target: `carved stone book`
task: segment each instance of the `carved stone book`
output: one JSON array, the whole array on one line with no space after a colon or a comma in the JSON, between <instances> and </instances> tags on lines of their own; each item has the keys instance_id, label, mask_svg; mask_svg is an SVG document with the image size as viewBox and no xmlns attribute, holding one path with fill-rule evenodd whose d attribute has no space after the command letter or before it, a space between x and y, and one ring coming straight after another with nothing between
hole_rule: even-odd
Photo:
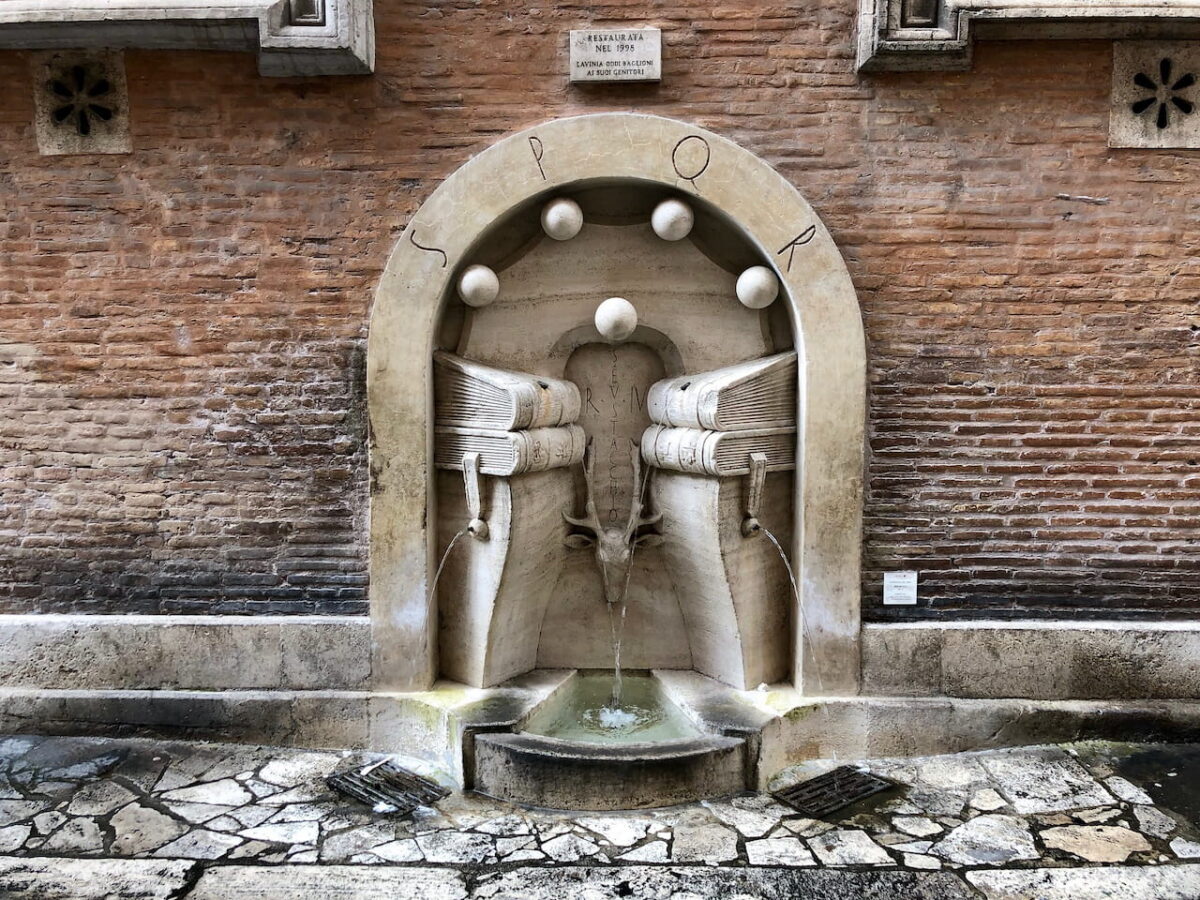
<instances>
[{"instance_id":1,"label":"carved stone book","mask_svg":"<svg viewBox=\"0 0 1200 900\"><path fill-rule=\"evenodd\" d=\"M585 431L576 424L562 427L509 431L467 428L439 427L435 428L435 466L441 469L461 469L463 454L476 453L480 454L480 472L487 475L507 476L575 465L582 461L586 444Z\"/></svg>"},{"instance_id":2,"label":"carved stone book","mask_svg":"<svg viewBox=\"0 0 1200 900\"><path fill-rule=\"evenodd\" d=\"M790 351L707 372L667 379L656 383L648 392L647 407L652 421L661 425L717 431L795 427L796 413L797 353Z\"/></svg>"},{"instance_id":3,"label":"carved stone book","mask_svg":"<svg viewBox=\"0 0 1200 900\"><path fill-rule=\"evenodd\" d=\"M642 458L651 466L690 473L723 476L743 475L749 472L751 453L762 453L767 456L767 471L782 471L791 469L795 466L796 436L794 428L759 429L725 432L687 428L675 428L652 424L644 432L641 443Z\"/></svg>"},{"instance_id":4,"label":"carved stone book","mask_svg":"<svg viewBox=\"0 0 1200 900\"><path fill-rule=\"evenodd\" d=\"M434 351L435 407L437 425L509 431L566 425L575 422L580 412L581 402L578 388L572 382L495 368L442 351Z\"/></svg>"}]
</instances>

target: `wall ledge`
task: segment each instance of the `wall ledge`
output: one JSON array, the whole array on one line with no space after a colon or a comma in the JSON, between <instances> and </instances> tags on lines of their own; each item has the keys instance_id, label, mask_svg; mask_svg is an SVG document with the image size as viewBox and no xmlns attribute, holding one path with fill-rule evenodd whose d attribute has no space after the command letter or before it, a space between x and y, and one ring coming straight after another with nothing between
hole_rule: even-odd
<instances>
[{"instance_id":1,"label":"wall ledge","mask_svg":"<svg viewBox=\"0 0 1200 900\"><path fill-rule=\"evenodd\" d=\"M973 41L978 38L997 39L1190 39L1200 37L1200 0L1174 0L1170 4L1157 0L860 0L857 41L857 66L860 71L970 70Z\"/></svg>"},{"instance_id":2,"label":"wall ledge","mask_svg":"<svg viewBox=\"0 0 1200 900\"><path fill-rule=\"evenodd\" d=\"M261 75L270 76L309 76L367 74L374 70L374 33L372 0L310 0L306 5L289 0L87 0L4 0L0 5L0 49L134 49L256 51ZM300 5L306 6L303 16L298 11Z\"/></svg>"},{"instance_id":3,"label":"wall ledge","mask_svg":"<svg viewBox=\"0 0 1200 900\"><path fill-rule=\"evenodd\" d=\"M864 624L863 631L863 693L878 696L985 698L1023 698L1047 700L1099 700L1136 698L1191 699L1200 697L1200 622L1040 621L979 621Z\"/></svg>"}]
</instances>

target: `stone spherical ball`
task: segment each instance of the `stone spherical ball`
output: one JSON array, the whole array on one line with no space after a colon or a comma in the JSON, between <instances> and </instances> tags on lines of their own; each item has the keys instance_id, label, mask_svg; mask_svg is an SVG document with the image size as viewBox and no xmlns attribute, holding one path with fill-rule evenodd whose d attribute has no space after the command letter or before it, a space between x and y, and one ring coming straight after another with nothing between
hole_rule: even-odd
<instances>
[{"instance_id":1,"label":"stone spherical ball","mask_svg":"<svg viewBox=\"0 0 1200 900\"><path fill-rule=\"evenodd\" d=\"M638 324L638 315L634 306L624 298L614 297L604 300L596 309L594 317L595 326L599 332L607 341L615 343L623 341L632 335Z\"/></svg>"},{"instance_id":2,"label":"stone spherical ball","mask_svg":"<svg viewBox=\"0 0 1200 900\"><path fill-rule=\"evenodd\" d=\"M475 264L468 267L461 274L458 281L458 293L464 303L472 307L485 307L497 299L500 289L499 279L494 271L487 266Z\"/></svg>"},{"instance_id":3,"label":"stone spherical ball","mask_svg":"<svg viewBox=\"0 0 1200 900\"><path fill-rule=\"evenodd\" d=\"M652 214L651 223L654 231L660 238L670 241L677 241L682 239L690 233L694 224L694 215L690 206L682 201L672 198L661 201L655 208Z\"/></svg>"},{"instance_id":4,"label":"stone spherical ball","mask_svg":"<svg viewBox=\"0 0 1200 900\"><path fill-rule=\"evenodd\" d=\"M771 270L764 266L754 266L741 273L736 282L736 293L739 301L749 309L763 309L775 301L779 292L779 280Z\"/></svg>"},{"instance_id":5,"label":"stone spherical ball","mask_svg":"<svg viewBox=\"0 0 1200 900\"><path fill-rule=\"evenodd\" d=\"M556 198L545 205L542 212L541 219L542 228L549 237L555 240L562 241L568 240L576 236L581 230L583 223L583 212L578 203L568 198Z\"/></svg>"}]
</instances>

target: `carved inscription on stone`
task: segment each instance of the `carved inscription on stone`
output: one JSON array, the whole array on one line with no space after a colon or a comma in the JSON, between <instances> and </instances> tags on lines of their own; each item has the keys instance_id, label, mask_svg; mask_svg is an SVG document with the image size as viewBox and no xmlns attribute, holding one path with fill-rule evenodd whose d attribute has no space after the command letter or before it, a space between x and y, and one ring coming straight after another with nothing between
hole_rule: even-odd
<instances>
[{"instance_id":1,"label":"carved inscription on stone","mask_svg":"<svg viewBox=\"0 0 1200 900\"><path fill-rule=\"evenodd\" d=\"M615 345L593 343L580 346L568 359L565 376L579 387L583 404L578 421L591 441L594 455L594 499L601 522L606 525L623 523L631 507L634 476L631 447L640 443L642 434L650 422L645 400L649 387L664 376L663 363L655 351L645 345L634 343Z\"/></svg>"}]
</instances>

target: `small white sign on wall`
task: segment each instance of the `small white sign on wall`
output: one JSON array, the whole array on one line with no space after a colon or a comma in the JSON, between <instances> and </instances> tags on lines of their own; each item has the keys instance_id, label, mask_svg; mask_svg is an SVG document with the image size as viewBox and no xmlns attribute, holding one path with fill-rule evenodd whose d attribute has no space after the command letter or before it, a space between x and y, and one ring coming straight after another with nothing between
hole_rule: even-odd
<instances>
[{"instance_id":1,"label":"small white sign on wall","mask_svg":"<svg viewBox=\"0 0 1200 900\"><path fill-rule=\"evenodd\" d=\"M884 573L884 582L883 605L915 605L917 601L918 571L899 571Z\"/></svg>"},{"instance_id":2,"label":"small white sign on wall","mask_svg":"<svg viewBox=\"0 0 1200 900\"><path fill-rule=\"evenodd\" d=\"M570 81L577 83L620 82L658 82L661 78L661 30L656 28L626 29L617 28L576 30L570 31Z\"/></svg>"}]
</instances>

